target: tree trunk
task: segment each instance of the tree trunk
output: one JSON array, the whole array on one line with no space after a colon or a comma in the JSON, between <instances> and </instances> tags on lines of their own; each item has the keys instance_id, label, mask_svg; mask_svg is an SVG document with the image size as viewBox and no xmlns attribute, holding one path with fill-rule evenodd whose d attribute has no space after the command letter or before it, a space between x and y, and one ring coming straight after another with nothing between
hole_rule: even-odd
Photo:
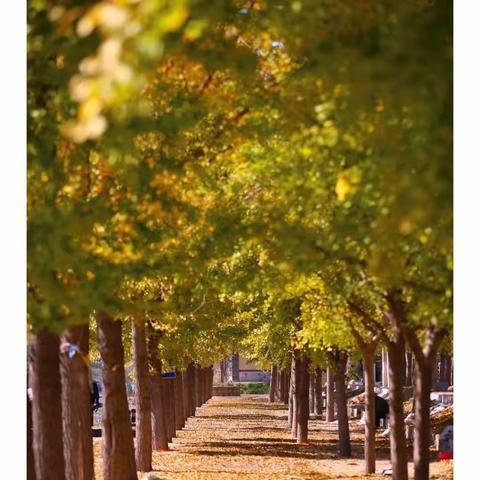
<instances>
[{"instance_id":1,"label":"tree trunk","mask_svg":"<svg viewBox=\"0 0 480 480\"><path fill-rule=\"evenodd\" d=\"M374 389L375 383L375 374L374 370L375 366L375 358L374 349L363 348L362 352L364 372L365 398L365 443L364 447L365 469L365 473L375 473L376 454L375 449L375 436L376 432L375 409L375 393Z\"/></svg>"},{"instance_id":2,"label":"tree trunk","mask_svg":"<svg viewBox=\"0 0 480 480\"><path fill-rule=\"evenodd\" d=\"M295 351L292 356L291 374L290 393L289 415L289 419L290 425L292 432L292 436L296 438L297 430L297 413L296 390L298 386L297 371L297 360L298 352Z\"/></svg>"},{"instance_id":3,"label":"tree trunk","mask_svg":"<svg viewBox=\"0 0 480 480\"><path fill-rule=\"evenodd\" d=\"M333 422L335 419L335 408L334 379L334 375L331 367L327 367L327 377L326 400L326 422Z\"/></svg>"},{"instance_id":4,"label":"tree trunk","mask_svg":"<svg viewBox=\"0 0 480 480\"><path fill-rule=\"evenodd\" d=\"M290 375L288 371L286 369L284 372L285 392L284 404L287 405L289 404L289 400L290 396L289 391L290 393Z\"/></svg>"},{"instance_id":5,"label":"tree trunk","mask_svg":"<svg viewBox=\"0 0 480 480\"><path fill-rule=\"evenodd\" d=\"M413 356L411 352L406 352L405 360L406 364L406 368L405 385L408 386L412 386L413 384Z\"/></svg>"},{"instance_id":6,"label":"tree trunk","mask_svg":"<svg viewBox=\"0 0 480 480\"><path fill-rule=\"evenodd\" d=\"M429 470L430 454L429 449L431 441L430 408L430 394L432 387L433 372L437 367L437 350L446 332L437 329L431 324L427 331L425 345L422 345L415 331L406 327L404 328L404 332L414 353L415 359L415 420L414 443L414 476L415 480L428 480L429 476Z\"/></svg>"},{"instance_id":7,"label":"tree trunk","mask_svg":"<svg viewBox=\"0 0 480 480\"><path fill-rule=\"evenodd\" d=\"M70 327L62 334L61 343L60 367L62 386L62 401L63 437L65 464L65 473L67 480L90 480L94 479L93 447L91 425L92 412L91 397L91 384L88 360L89 340L89 327L87 323L83 325Z\"/></svg>"},{"instance_id":8,"label":"tree trunk","mask_svg":"<svg viewBox=\"0 0 480 480\"><path fill-rule=\"evenodd\" d=\"M309 410L310 414L314 414L315 408L315 376L313 371L309 376Z\"/></svg>"},{"instance_id":9,"label":"tree trunk","mask_svg":"<svg viewBox=\"0 0 480 480\"><path fill-rule=\"evenodd\" d=\"M166 414L167 412L166 420L167 424L168 438L170 443L175 436L176 431L175 426L175 402L174 383L174 379L165 379L164 383L164 387L166 398L166 403L167 407Z\"/></svg>"},{"instance_id":10,"label":"tree trunk","mask_svg":"<svg viewBox=\"0 0 480 480\"><path fill-rule=\"evenodd\" d=\"M429 480L430 447L431 439L430 404L430 395L432 384L432 362L423 361L421 365L417 361L416 366L415 390L416 398L415 423L414 438L414 476L415 480Z\"/></svg>"},{"instance_id":11,"label":"tree trunk","mask_svg":"<svg viewBox=\"0 0 480 480\"><path fill-rule=\"evenodd\" d=\"M194 374L195 382L195 392L196 392L195 396L196 402L196 406L197 408L201 406L203 402L202 401L201 377L200 367L194 367L195 376Z\"/></svg>"},{"instance_id":12,"label":"tree trunk","mask_svg":"<svg viewBox=\"0 0 480 480\"><path fill-rule=\"evenodd\" d=\"M348 420L346 388L345 381L345 377L347 358L347 354L343 352L337 352L335 366L335 395L337 411L339 440L339 452L341 457L351 457L351 450L349 426Z\"/></svg>"},{"instance_id":13,"label":"tree trunk","mask_svg":"<svg viewBox=\"0 0 480 480\"><path fill-rule=\"evenodd\" d=\"M122 326L120 321L116 321L103 311L97 311L96 317L97 321L97 335L98 345L103 364L103 430L102 434L103 446L103 480L137 480L133 436L128 405L125 381L124 356L122 341Z\"/></svg>"},{"instance_id":14,"label":"tree trunk","mask_svg":"<svg viewBox=\"0 0 480 480\"><path fill-rule=\"evenodd\" d=\"M310 360L307 356L302 355L298 357L297 369L298 373L298 387L296 391L297 395L297 444L306 444L308 441L308 431L309 409L309 375L308 371Z\"/></svg>"},{"instance_id":15,"label":"tree trunk","mask_svg":"<svg viewBox=\"0 0 480 480\"><path fill-rule=\"evenodd\" d=\"M47 331L42 331L36 335L32 343L32 355L30 377L32 392L33 447L34 452L36 476L37 480L65 480L65 465L63 449L62 418L61 391L61 384L59 366L59 340L58 336Z\"/></svg>"},{"instance_id":16,"label":"tree trunk","mask_svg":"<svg viewBox=\"0 0 480 480\"><path fill-rule=\"evenodd\" d=\"M405 429L403 407L403 388L405 349L405 344L401 335L397 332L394 339L389 343L388 350L389 382L390 387L389 402L389 420L390 434L391 460L393 471L393 478L396 480L408 480L407 465L407 455Z\"/></svg>"},{"instance_id":17,"label":"tree trunk","mask_svg":"<svg viewBox=\"0 0 480 480\"><path fill-rule=\"evenodd\" d=\"M187 369L186 374L188 389L188 393L187 400L188 402L189 416L194 416L196 407L196 399L195 376L195 372L194 367L192 363L190 363Z\"/></svg>"},{"instance_id":18,"label":"tree trunk","mask_svg":"<svg viewBox=\"0 0 480 480\"><path fill-rule=\"evenodd\" d=\"M269 402L272 403L275 401L275 389L277 382L277 365L273 364L271 368L271 377L270 381L269 398Z\"/></svg>"},{"instance_id":19,"label":"tree trunk","mask_svg":"<svg viewBox=\"0 0 480 480\"><path fill-rule=\"evenodd\" d=\"M449 386L452 385L452 358L450 354L444 354L446 355L445 366L445 381L447 382Z\"/></svg>"},{"instance_id":20,"label":"tree trunk","mask_svg":"<svg viewBox=\"0 0 480 480\"><path fill-rule=\"evenodd\" d=\"M314 390L315 393L314 398L314 414L319 417L321 417L323 408L322 389L322 372L321 368L316 368L314 374L314 381L315 385Z\"/></svg>"},{"instance_id":21,"label":"tree trunk","mask_svg":"<svg viewBox=\"0 0 480 480\"><path fill-rule=\"evenodd\" d=\"M167 429L165 421L166 416L165 412L166 406L163 393L163 380L161 376L162 367L160 359L158 357L158 337L156 332L149 325L148 336L148 359L151 372L150 377L151 410L152 426L152 448L155 450L167 450L168 446Z\"/></svg>"},{"instance_id":22,"label":"tree trunk","mask_svg":"<svg viewBox=\"0 0 480 480\"><path fill-rule=\"evenodd\" d=\"M177 370L176 372L175 385L175 392L176 396L175 398L176 410L176 414L175 418L176 422L176 429L180 430L184 427L185 423L184 410L184 403L183 380L183 376L182 372Z\"/></svg>"},{"instance_id":23,"label":"tree trunk","mask_svg":"<svg viewBox=\"0 0 480 480\"><path fill-rule=\"evenodd\" d=\"M136 438L136 447L135 454L137 470L144 472L152 471L152 415L149 372L146 339L145 321L133 322L132 327L133 350L135 377Z\"/></svg>"},{"instance_id":24,"label":"tree trunk","mask_svg":"<svg viewBox=\"0 0 480 480\"><path fill-rule=\"evenodd\" d=\"M32 410L31 401L28 394L27 395L27 433L26 437L27 443L27 480L36 480L35 469L35 463L33 451L33 435L32 414Z\"/></svg>"}]
</instances>

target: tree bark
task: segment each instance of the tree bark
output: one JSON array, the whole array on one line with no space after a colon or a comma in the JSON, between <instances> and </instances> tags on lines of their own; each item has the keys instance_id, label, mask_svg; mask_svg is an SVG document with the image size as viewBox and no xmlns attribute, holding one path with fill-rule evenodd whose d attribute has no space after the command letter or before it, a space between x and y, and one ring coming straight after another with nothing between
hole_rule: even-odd
<instances>
[{"instance_id":1,"label":"tree bark","mask_svg":"<svg viewBox=\"0 0 480 480\"><path fill-rule=\"evenodd\" d=\"M30 377L32 393L33 446L35 461L36 480L65 480L65 465L63 449L61 385L59 366L59 339L57 335L44 330L34 337L31 350L32 354Z\"/></svg>"},{"instance_id":2,"label":"tree bark","mask_svg":"<svg viewBox=\"0 0 480 480\"><path fill-rule=\"evenodd\" d=\"M334 375L331 367L327 367L327 377L326 400L326 422L333 422L335 419L335 408L334 379Z\"/></svg>"},{"instance_id":3,"label":"tree bark","mask_svg":"<svg viewBox=\"0 0 480 480\"><path fill-rule=\"evenodd\" d=\"M269 402L271 403L275 402L275 390L277 382L277 365L273 364L271 368L271 377L270 381L269 398Z\"/></svg>"},{"instance_id":4,"label":"tree bark","mask_svg":"<svg viewBox=\"0 0 480 480\"><path fill-rule=\"evenodd\" d=\"M394 480L408 480L407 465L407 455L405 429L403 406L403 388L405 348L405 344L402 336L397 332L388 346L389 384L390 384L389 405L389 420L390 434L391 460Z\"/></svg>"},{"instance_id":5,"label":"tree bark","mask_svg":"<svg viewBox=\"0 0 480 480\"><path fill-rule=\"evenodd\" d=\"M166 407L163 391L163 380L161 376L162 367L160 359L158 357L158 338L156 332L149 326L148 333L148 358L151 371L150 378L151 409L152 427L152 448L155 450L167 450L168 446L167 429L165 421L166 415L165 411Z\"/></svg>"},{"instance_id":6,"label":"tree bark","mask_svg":"<svg viewBox=\"0 0 480 480\"><path fill-rule=\"evenodd\" d=\"M195 388L195 392L196 392L195 396L196 402L196 406L197 408L201 406L203 402L202 401L201 377L200 368L195 366L194 368Z\"/></svg>"},{"instance_id":7,"label":"tree bark","mask_svg":"<svg viewBox=\"0 0 480 480\"><path fill-rule=\"evenodd\" d=\"M135 454L137 470L144 472L152 471L152 415L151 404L150 383L147 351L145 321L133 322L132 327L133 349L135 380L136 436L136 445Z\"/></svg>"},{"instance_id":8,"label":"tree bark","mask_svg":"<svg viewBox=\"0 0 480 480\"><path fill-rule=\"evenodd\" d=\"M429 476L430 449L431 437L430 406L430 394L432 387L433 372L436 367L437 355L437 351L446 331L436 330L435 326L430 325L426 333L426 340L423 349L417 336L415 331L406 327L404 329L405 335L412 349L415 359L415 419L414 442L414 476L415 480L428 480Z\"/></svg>"},{"instance_id":9,"label":"tree bark","mask_svg":"<svg viewBox=\"0 0 480 480\"><path fill-rule=\"evenodd\" d=\"M375 383L375 374L374 370L375 366L375 348L367 348L362 349L362 353L364 372L365 398L365 444L364 448L365 468L365 473L375 473L376 454L375 449L375 436L376 432L375 409L375 393L374 389Z\"/></svg>"},{"instance_id":10,"label":"tree bark","mask_svg":"<svg viewBox=\"0 0 480 480\"><path fill-rule=\"evenodd\" d=\"M315 391L314 400L314 414L319 417L321 417L323 409L322 394L322 372L321 368L316 368L314 374Z\"/></svg>"},{"instance_id":11,"label":"tree bark","mask_svg":"<svg viewBox=\"0 0 480 480\"><path fill-rule=\"evenodd\" d=\"M296 391L298 387L298 378L297 366L298 362L297 358L299 353L296 350L292 355L291 375L290 394L290 410L289 415L290 425L293 437L296 438L297 432L297 415L298 411L297 406L297 395Z\"/></svg>"},{"instance_id":12,"label":"tree bark","mask_svg":"<svg viewBox=\"0 0 480 480\"><path fill-rule=\"evenodd\" d=\"M167 407L166 414L167 412L166 418L168 434L168 439L170 443L175 436L175 406L174 379L165 379L164 383L164 387L166 398L166 403Z\"/></svg>"},{"instance_id":13,"label":"tree bark","mask_svg":"<svg viewBox=\"0 0 480 480\"><path fill-rule=\"evenodd\" d=\"M184 403L183 380L183 376L182 372L177 370L175 380L175 392L176 396L175 398L176 410L176 414L175 418L176 422L176 429L180 430L184 427L185 423L184 410L185 412Z\"/></svg>"},{"instance_id":14,"label":"tree bark","mask_svg":"<svg viewBox=\"0 0 480 480\"><path fill-rule=\"evenodd\" d=\"M315 406L315 376L313 371L309 376L309 410L310 414L314 414Z\"/></svg>"},{"instance_id":15,"label":"tree bark","mask_svg":"<svg viewBox=\"0 0 480 480\"><path fill-rule=\"evenodd\" d=\"M31 401L27 393L27 433L26 437L27 443L27 480L36 480L35 467L35 463L33 449L33 435L32 414L32 410Z\"/></svg>"},{"instance_id":16,"label":"tree bark","mask_svg":"<svg viewBox=\"0 0 480 480\"><path fill-rule=\"evenodd\" d=\"M405 385L408 386L412 386L413 384L413 356L411 352L406 352L406 356L405 360L406 364L406 370Z\"/></svg>"},{"instance_id":17,"label":"tree bark","mask_svg":"<svg viewBox=\"0 0 480 480\"><path fill-rule=\"evenodd\" d=\"M343 352L336 352L335 359L335 395L337 411L339 442L339 453L341 457L351 458L351 447L347 407L347 400L345 378L347 359L347 354Z\"/></svg>"},{"instance_id":18,"label":"tree bark","mask_svg":"<svg viewBox=\"0 0 480 480\"><path fill-rule=\"evenodd\" d=\"M103 385L104 389L103 418L103 472L104 480L137 480L133 436L130 419L125 381L124 358L121 323L120 321L116 321L103 311L99 310L96 315L97 323L97 336L99 349L103 364Z\"/></svg>"},{"instance_id":19,"label":"tree bark","mask_svg":"<svg viewBox=\"0 0 480 480\"><path fill-rule=\"evenodd\" d=\"M194 416L196 407L196 399L195 376L195 372L194 367L192 363L190 363L187 369L186 374L188 389L188 393L187 400L188 402L189 416Z\"/></svg>"},{"instance_id":20,"label":"tree bark","mask_svg":"<svg viewBox=\"0 0 480 480\"><path fill-rule=\"evenodd\" d=\"M62 393L63 439L65 463L65 473L67 480L90 480L94 479L93 447L91 425L92 412L91 397L91 384L88 360L89 340L89 327L87 323L83 325L70 327L64 332L61 338L60 373L61 371Z\"/></svg>"},{"instance_id":21,"label":"tree bark","mask_svg":"<svg viewBox=\"0 0 480 480\"><path fill-rule=\"evenodd\" d=\"M290 390L290 375L288 370L285 370L284 373L285 391L285 395L284 404L287 405L289 404Z\"/></svg>"},{"instance_id":22,"label":"tree bark","mask_svg":"<svg viewBox=\"0 0 480 480\"><path fill-rule=\"evenodd\" d=\"M309 374L308 370L310 362L310 359L304 355L299 355L296 370L298 373L297 380L298 378L298 386L296 391L297 415L297 444L306 444L308 441L308 431L309 409Z\"/></svg>"}]
</instances>

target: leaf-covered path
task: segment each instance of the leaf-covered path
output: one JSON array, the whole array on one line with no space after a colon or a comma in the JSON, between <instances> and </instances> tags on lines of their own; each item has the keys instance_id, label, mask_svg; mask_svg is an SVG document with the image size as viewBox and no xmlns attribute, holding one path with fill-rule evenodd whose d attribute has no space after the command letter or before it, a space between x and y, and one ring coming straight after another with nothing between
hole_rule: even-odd
<instances>
[{"instance_id":1,"label":"leaf-covered path","mask_svg":"<svg viewBox=\"0 0 480 480\"><path fill-rule=\"evenodd\" d=\"M152 453L155 478L166 480L236 480L240 479L253 480L304 480L364 479L387 478L380 475L363 476L363 426L351 423L351 431L354 459L339 459L337 453L337 436L336 427L321 420L310 420L309 425L309 445L297 445L291 436L287 427L287 408L281 403L269 404L263 394L237 397L214 397L197 410L196 416L188 419L186 427L179 432L170 445L170 451ZM378 437L378 468L386 468L389 464L387 439ZM450 465L443 463L433 463L431 479L451 479ZM97 478L101 478L101 439L95 439L95 446Z\"/></svg>"}]
</instances>

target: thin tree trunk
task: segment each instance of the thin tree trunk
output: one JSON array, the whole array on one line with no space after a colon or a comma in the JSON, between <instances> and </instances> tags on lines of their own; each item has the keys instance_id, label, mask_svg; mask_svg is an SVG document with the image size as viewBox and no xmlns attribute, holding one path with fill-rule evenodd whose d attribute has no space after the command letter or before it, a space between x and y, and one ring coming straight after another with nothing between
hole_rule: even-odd
<instances>
[{"instance_id":1,"label":"thin tree trunk","mask_svg":"<svg viewBox=\"0 0 480 480\"><path fill-rule=\"evenodd\" d=\"M290 417L291 419L291 423L290 425L293 437L296 438L297 430L297 415L298 411L297 406L297 395L296 391L298 387L298 374L297 369L298 359L297 361L298 352L295 351L292 356L291 379L290 397L291 407Z\"/></svg>"},{"instance_id":2,"label":"thin tree trunk","mask_svg":"<svg viewBox=\"0 0 480 480\"><path fill-rule=\"evenodd\" d=\"M136 419L136 445L135 454L137 470L144 472L152 471L152 415L149 372L147 351L145 322L141 321L132 323L133 350L135 377L135 397Z\"/></svg>"},{"instance_id":3,"label":"thin tree trunk","mask_svg":"<svg viewBox=\"0 0 480 480\"><path fill-rule=\"evenodd\" d=\"M62 386L63 439L65 462L65 473L67 480L90 480L94 479L93 454L93 447L91 425L92 406L91 401L91 384L88 360L89 340L89 327L87 323L83 325L70 327L62 334L61 343L60 367Z\"/></svg>"},{"instance_id":4,"label":"thin tree trunk","mask_svg":"<svg viewBox=\"0 0 480 480\"><path fill-rule=\"evenodd\" d=\"M351 450L349 426L348 420L346 388L345 381L345 377L347 358L347 354L343 352L337 352L335 364L335 395L337 411L339 440L339 452L341 457L351 457Z\"/></svg>"},{"instance_id":5,"label":"thin tree trunk","mask_svg":"<svg viewBox=\"0 0 480 480\"><path fill-rule=\"evenodd\" d=\"M375 393L374 389L375 383L375 374L374 370L375 366L375 361L374 348L364 348L362 352L364 372L365 396L365 444L364 448L365 468L365 473L375 473L376 454L375 449L375 436L376 432L375 411Z\"/></svg>"},{"instance_id":6,"label":"thin tree trunk","mask_svg":"<svg viewBox=\"0 0 480 480\"><path fill-rule=\"evenodd\" d=\"M97 311L97 337L100 354L103 362L103 390L104 394L103 413L103 472L104 480L137 480L133 436L130 419L125 381L124 356L122 341L122 330L120 321L116 321L103 311Z\"/></svg>"},{"instance_id":7,"label":"thin tree trunk","mask_svg":"<svg viewBox=\"0 0 480 480\"><path fill-rule=\"evenodd\" d=\"M269 398L269 402L271 403L275 402L275 387L277 383L277 371L278 369L276 364L273 364L271 368L271 377L270 381Z\"/></svg>"},{"instance_id":8,"label":"thin tree trunk","mask_svg":"<svg viewBox=\"0 0 480 480\"><path fill-rule=\"evenodd\" d=\"M310 414L314 414L315 408L315 376L313 371L309 376L309 410Z\"/></svg>"},{"instance_id":9,"label":"thin tree trunk","mask_svg":"<svg viewBox=\"0 0 480 480\"><path fill-rule=\"evenodd\" d=\"M334 375L331 367L327 367L327 377L326 400L326 422L333 422L335 418L335 400L334 387L335 389L334 382Z\"/></svg>"},{"instance_id":10,"label":"thin tree trunk","mask_svg":"<svg viewBox=\"0 0 480 480\"><path fill-rule=\"evenodd\" d=\"M59 339L57 335L44 330L35 336L32 343L32 355L30 377L32 392L33 447L34 452L36 476L37 480L65 480L65 465L63 449L61 385L59 366Z\"/></svg>"},{"instance_id":11,"label":"thin tree trunk","mask_svg":"<svg viewBox=\"0 0 480 480\"><path fill-rule=\"evenodd\" d=\"M322 372L321 368L316 368L314 374L315 389L314 402L314 414L321 418L323 409L322 394Z\"/></svg>"},{"instance_id":12,"label":"thin tree trunk","mask_svg":"<svg viewBox=\"0 0 480 480\"><path fill-rule=\"evenodd\" d=\"M301 355L299 357L297 366L298 372L298 387L296 392L297 394L297 444L306 444L308 441L308 431L309 409L309 375L308 371L310 360L307 356Z\"/></svg>"},{"instance_id":13,"label":"thin tree trunk","mask_svg":"<svg viewBox=\"0 0 480 480\"><path fill-rule=\"evenodd\" d=\"M165 421L165 412L166 406L163 393L163 380L161 376L162 367L160 359L158 357L158 338L156 333L149 325L148 336L148 352L150 371L151 369L150 380L151 410L152 426L152 448L155 450L167 450L168 446L167 429Z\"/></svg>"},{"instance_id":14,"label":"thin tree trunk","mask_svg":"<svg viewBox=\"0 0 480 480\"><path fill-rule=\"evenodd\" d=\"M284 404L287 405L289 404L290 394L290 375L288 370L285 370L284 372L285 392Z\"/></svg>"},{"instance_id":15,"label":"thin tree trunk","mask_svg":"<svg viewBox=\"0 0 480 480\"><path fill-rule=\"evenodd\" d=\"M33 435L32 414L32 410L31 401L27 393L27 433L26 437L27 441L27 480L36 480L35 467L35 463L33 449Z\"/></svg>"}]
</instances>

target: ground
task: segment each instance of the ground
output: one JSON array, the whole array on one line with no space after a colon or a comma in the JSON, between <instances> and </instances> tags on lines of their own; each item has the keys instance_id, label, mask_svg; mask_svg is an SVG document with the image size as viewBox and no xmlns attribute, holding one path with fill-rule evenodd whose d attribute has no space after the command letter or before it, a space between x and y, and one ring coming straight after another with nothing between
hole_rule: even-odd
<instances>
[{"instance_id":1,"label":"ground","mask_svg":"<svg viewBox=\"0 0 480 480\"><path fill-rule=\"evenodd\" d=\"M353 459L339 459L336 427L321 420L311 420L309 424L309 445L297 445L292 439L287 426L287 407L281 403L269 404L265 395L245 395L240 397L214 397L201 407L194 418L189 418L185 428L178 432L167 452L153 452L153 471L150 477L145 474L139 475L139 479L148 478L166 480L272 480L334 480L339 479L346 480L379 479L392 478L379 475L363 475L363 426L352 420L351 431L353 451ZM442 480L453 480L453 462L439 462L433 461L431 465L431 479ZM379 436L377 469L389 467L387 440ZM94 438L96 478L101 478L101 439Z\"/></svg>"}]
</instances>

